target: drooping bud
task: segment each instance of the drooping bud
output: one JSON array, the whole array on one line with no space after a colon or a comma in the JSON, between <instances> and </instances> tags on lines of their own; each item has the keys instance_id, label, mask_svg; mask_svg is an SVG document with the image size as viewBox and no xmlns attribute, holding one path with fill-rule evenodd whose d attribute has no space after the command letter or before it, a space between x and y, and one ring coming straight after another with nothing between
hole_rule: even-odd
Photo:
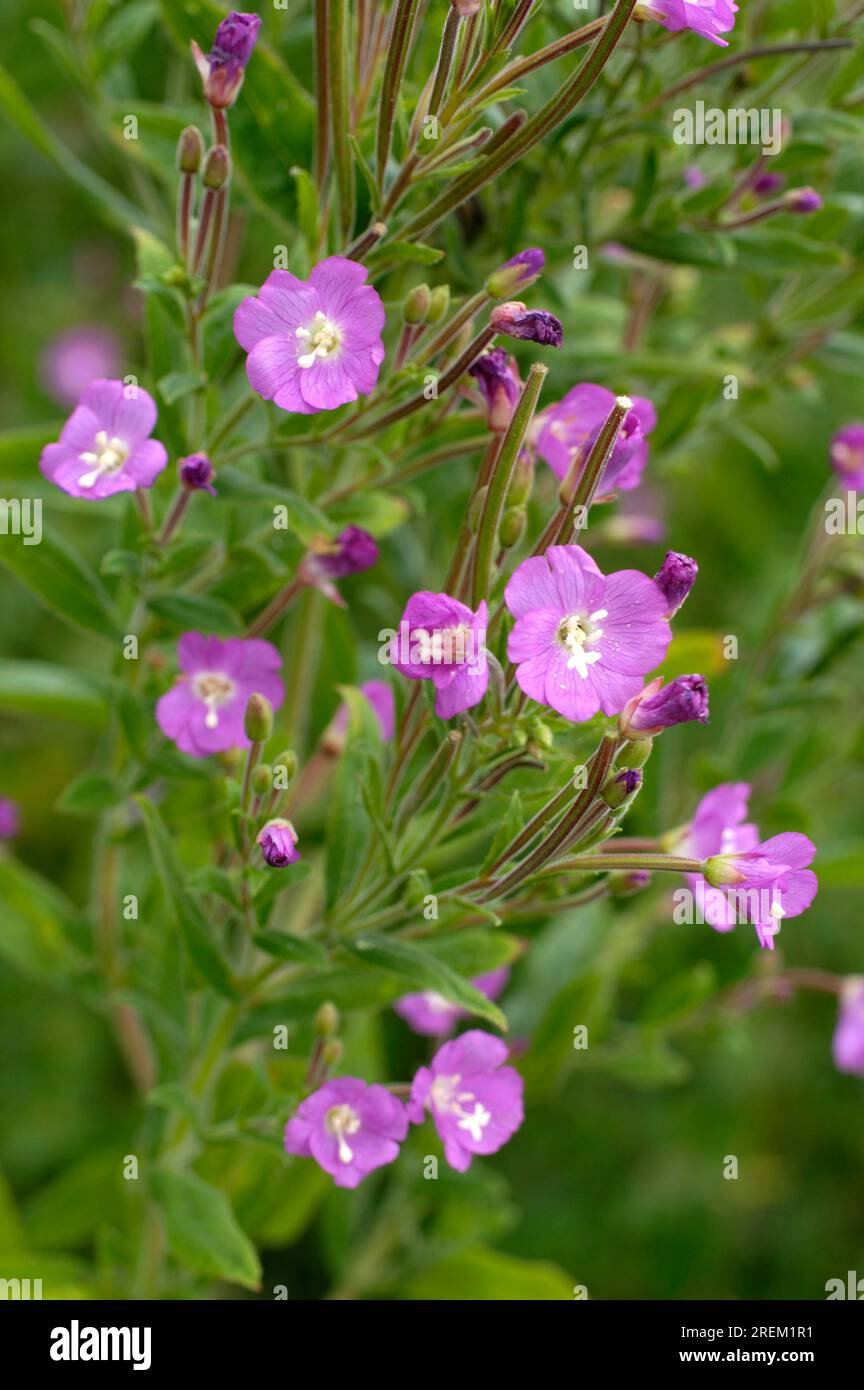
<instances>
[{"instance_id":1,"label":"drooping bud","mask_svg":"<svg viewBox=\"0 0 864 1390\"><path fill-rule=\"evenodd\" d=\"M215 496L216 490L212 484L215 474L212 464L205 453L196 453L180 459L178 463L178 468L180 480L184 487L191 491L198 490L203 490Z\"/></svg>"},{"instance_id":2,"label":"drooping bud","mask_svg":"<svg viewBox=\"0 0 864 1390\"><path fill-rule=\"evenodd\" d=\"M419 325L427 322L431 299L431 292L429 286L424 283L413 288L406 297L403 307L403 315L405 323L409 325Z\"/></svg>"},{"instance_id":3,"label":"drooping bud","mask_svg":"<svg viewBox=\"0 0 864 1390\"><path fill-rule=\"evenodd\" d=\"M211 190L221 189L228 181L231 171L231 160L227 148L223 145L219 144L214 146L208 151L204 162L202 174L202 183L205 188Z\"/></svg>"},{"instance_id":4,"label":"drooping bud","mask_svg":"<svg viewBox=\"0 0 864 1390\"><path fill-rule=\"evenodd\" d=\"M186 174L196 174L201 166L204 150L204 142L200 131L194 126L186 126L178 139L177 154L177 166L179 171Z\"/></svg>"},{"instance_id":5,"label":"drooping bud","mask_svg":"<svg viewBox=\"0 0 864 1390\"><path fill-rule=\"evenodd\" d=\"M667 616L672 617L681 607L693 586L698 572L698 565L692 558L680 553L668 551L662 566L654 577L655 581L662 591L669 604Z\"/></svg>"},{"instance_id":6,"label":"drooping bud","mask_svg":"<svg viewBox=\"0 0 864 1390\"><path fill-rule=\"evenodd\" d=\"M619 733L626 739L640 739L649 738L674 725L695 720L704 723L708 721L708 688L701 675L678 676L664 687L660 678L655 679L627 703L619 718Z\"/></svg>"},{"instance_id":7,"label":"drooping bud","mask_svg":"<svg viewBox=\"0 0 864 1390\"><path fill-rule=\"evenodd\" d=\"M262 694L255 692L249 696L244 713L244 730L247 738L253 743L264 743L269 737L272 731L273 717L273 709L269 700Z\"/></svg>"},{"instance_id":8,"label":"drooping bud","mask_svg":"<svg viewBox=\"0 0 864 1390\"><path fill-rule=\"evenodd\" d=\"M543 345L560 347L563 341L563 326L557 318L546 310L528 310L523 302L509 301L495 307L490 316L490 326L498 333L503 333L514 338L533 341Z\"/></svg>"},{"instance_id":9,"label":"drooping bud","mask_svg":"<svg viewBox=\"0 0 864 1390\"><path fill-rule=\"evenodd\" d=\"M497 433L504 433L509 426L521 393L521 382L515 360L502 348L490 348L479 356L469 368L469 374L477 381L487 408L487 418L490 429Z\"/></svg>"},{"instance_id":10,"label":"drooping bud","mask_svg":"<svg viewBox=\"0 0 864 1390\"><path fill-rule=\"evenodd\" d=\"M786 211L799 214L809 214L820 210L823 205L823 200L820 194L811 187L803 187L790 190L783 195L782 203Z\"/></svg>"},{"instance_id":11,"label":"drooping bud","mask_svg":"<svg viewBox=\"0 0 864 1390\"><path fill-rule=\"evenodd\" d=\"M529 248L518 253L493 272L488 279L485 287L488 294L495 299L507 299L515 293L520 292L534 284L541 275L545 261L544 252L539 248Z\"/></svg>"},{"instance_id":12,"label":"drooping bud","mask_svg":"<svg viewBox=\"0 0 864 1390\"><path fill-rule=\"evenodd\" d=\"M269 866L276 868L282 868L298 861L301 857L297 848L297 835L290 821L277 817L267 822L257 836L257 842L261 848L264 859Z\"/></svg>"},{"instance_id":13,"label":"drooping bud","mask_svg":"<svg viewBox=\"0 0 864 1390\"><path fill-rule=\"evenodd\" d=\"M449 308L450 298L450 289L449 284L437 286L431 291L429 307L426 320L428 324L433 325L441 321L445 316Z\"/></svg>"},{"instance_id":14,"label":"drooping bud","mask_svg":"<svg viewBox=\"0 0 864 1390\"><path fill-rule=\"evenodd\" d=\"M322 1002L314 1017L314 1030L317 1035L324 1038L331 1037L338 1031L340 1024L340 1015L338 1009L330 1000Z\"/></svg>"},{"instance_id":15,"label":"drooping bud","mask_svg":"<svg viewBox=\"0 0 864 1390\"><path fill-rule=\"evenodd\" d=\"M366 570L376 563L379 552L377 544L371 535L360 527L352 525L343 530L334 540L322 540L313 544L300 563L298 573L304 583L323 586L343 577Z\"/></svg>"},{"instance_id":16,"label":"drooping bud","mask_svg":"<svg viewBox=\"0 0 864 1390\"><path fill-rule=\"evenodd\" d=\"M752 184L752 192L759 197L765 197L780 192L784 186L786 179L783 173L772 171L767 171L758 176Z\"/></svg>"},{"instance_id":17,"label":"drooping bud","mask_svg":"<svg viewBox=\"0 0 864 1390\"><path fill-rule=\"evenodd\" d=\"M202 80L206 100L215 108L221 109L233 106L242 84L245 70L254 49L261 23L259 15L233 11L218 25L211 52L205 56L195 41L191 44L194 60Z\"/></svg>"}]
</instances>

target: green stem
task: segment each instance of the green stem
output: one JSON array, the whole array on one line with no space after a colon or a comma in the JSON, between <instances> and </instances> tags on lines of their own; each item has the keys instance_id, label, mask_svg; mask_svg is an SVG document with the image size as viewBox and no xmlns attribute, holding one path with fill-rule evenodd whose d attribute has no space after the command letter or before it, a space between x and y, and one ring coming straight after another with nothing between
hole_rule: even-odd
<instances>
[{"instance_id":1,"label":"green stem","mask_svg":"<svg viewBox=\"0 0 864 1390\"><path fill-rule=\"evenodd\" d=\"M396 106L412 38L419 0L395 0L392 29L382 81L376 138L376 174L379 193L383 192L383 187L390 153Z\"/></svg>"},{"instance_id":2,"label":"green stem","mask_svg":"<svg viewBox=\"0 0 864 1390\"><path fill-rule=\"evenodd\" d=\"M350 242L355 216L356 197L354 165L348 138L350 126L348 61L348 0L330 0L329 35L330 101L332 143L337 187L339 198L340 228L343 241Z\"/></svg>"}]
</instances>

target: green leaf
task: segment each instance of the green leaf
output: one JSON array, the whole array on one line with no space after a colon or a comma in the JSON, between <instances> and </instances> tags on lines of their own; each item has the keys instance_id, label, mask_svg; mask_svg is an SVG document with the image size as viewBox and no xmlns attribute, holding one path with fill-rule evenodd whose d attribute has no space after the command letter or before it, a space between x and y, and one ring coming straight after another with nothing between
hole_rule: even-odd
<instances>
[{"instance_id":1,"label":"green leaf","mask_svg":"<svg viewBox=\"0 0 864 1390\"><path fill-rule=\"evenodd\" d=\"M194 1174L163 1170L153 1174L152 1182L153 1193L163 1212L168 1245L182 1266L208 1277L220 1278L255 1291L261 1286L261 1268L257 1252L238 1224L227 1196Z\"/></svg>"},{"instance_id":2,"label":"green leaf","mask_svg":"<svg viewBox=\"0 0 864 1390\"><path fill-rule=\"evenodd\" d=\"M111 778L103 774L93 773L86 773L78 776L64 788L56 803L58 811L74 815L96 815L117 804L123 797L123 792Z\"/></svg>"},{"instance_id":3,"label":"green leaf","mask_svg":"<svg viewBox=\"0 0 864 1390\"><path fill-rule=\"evenodd\" d=\"M218 599L207 596L177 592L158 595L148 600L148 608L157 617L181 631L198 630L219 635L237 636L243 633L244 625L238 614L227 604Z\"/></svg>"},{"instance_id":4,"label":"green leaf","mask_svg":"<svg viewBox=\"0 0 864 1390\"><path fill-rule=\"evenodd\" d=\"M340 528L349 525L357 525L368 531L376 538L383 538L404 524L409 514L409 507L404 499L385 492L372 490L357 493L332 504L330 508L330 515Z\"/></svg>"},{"instance_id":5,"label":"green leaf","mask_svg":"<svg viewBox=\"0 0 864 1390\"><path fill-rule=\"evenodd\" d=\"M369 703L359 690L349 686L339 686L349 710L349 719L344 750L331 786L330 808L327 823L326 905L329 911L337 906L339 898L349 887L358 869L369 841L370 823L363 799L364 776L373 750L380 748L380 728Z\"/></svg>"},{"instance_id":6,"label":"green leaf","mask_svg":"<svg viewBox=\"0 0 864 1390\"><path fill-rule=\"evenodd\" d=\"M648 1090L683 1084L692 1072L687 1059L672 1050L661 1036L648 1030L644 1032L635 1032L621 1044L601 1050L594 1058L595 1065L606 1074L635 1088Z\"/></svg>"},{"instance_id":7,"label":"green leaf","mask_svg":"<svg viewBox=\"0 0 864 1390\"><path fill-rule=\"evenodd\" d=\"M445 251L421 243L396 241L385 243L378 254L368 256L370 268L380 263L388 263L431 265L438 263L444 258Z\"/></svg>"},{"instance_id":8,"label":"green leaf","mask_svg":"<svg viewBox=\"0 0 864 1390\"><path fill-rule=\"evenodd\" d=\"M265 501L273 508L279 507L285 510L279 514L280 524L284 519L285 527L305 544L322 535L329 537L335 534L336 526L312 503L295 493L271 483L250 476L231 468L220 468L218 473L219 493L227 499L242 501Z\"/></svg>"},{"instance_id":9,"label":"green leaf","mask_svg":"<svg viewBox=\"0 0 864 1390\"><path fill-rule=\"evenodd\" d=\"M62 421L49 424L25 427L0 432L0 477L7 479L31 476L35 470L37 461L45 445L57 440L62 429Z\"/></svg>"},{"instance_id":10,"label":"green leaf","mask_svg":"<svg viewBox=\"0 0 864 1390\"><path fill-rule=\"evenodd\" d=\"M399 1282L398 1297L413 1300L502 1301L572 1301L574 1297L574 1282L560 1266L547 1262L526 1260L482 1246L475 1246L441 1261Z\"/></svg>"},{"instance_id":11,"label":"green leaf","mask_svg":"<svg viewBox=\"0 0 864 1390\"><path fill-rule=\"evenodd\" d=\"M316 942L291 933L274 930L257 932L253 937L254 944L262 951L283 959L324 966L328 964L328 956L323 947Z\"/></svg>"},{"instance_id":12,"label":"green leaf","mask_svg":"<svg viewBox=\"0 0 864 1390\"><path fill-rule=\"evenodd\" d=\"M299 166L293 166L290 171L295 181L298 202L297 221L311 257L315 255L319 238L319 203L317 186L307 171Z\"/></svg>"},{"instance_id":13,"label":"green leaf","mask_svg":"<svg viewBox=\"0 0 864 1390\"><path fill-rule=\"evenodd\" d=\"M78 627L98 635L108 641L119 641L123 635L119 617L102 585L85 563L55 535L44 534L39 545L4 545L0 551L0 561L54 613Z\"/></svg>"},{"instance_id":14,"label":"green leaf","mask_svg":"<svg viewBox=\"0 0 864 1390\"><path fill-rule=\"evenodd\" d=\"M647 1026L669 1026L690 1014L711 995L715 982L715 973L710 963L700 963L690 969L677 974L663 981L650 996L640 1014L640 1022Z\"/></svg>"},{"instance_id":15,"label":"green leaf","mask_svg":"<svg viewBox=\"0 0 864 1390\"><path fill-rule=\"evenodd\" d=\"M98 675L36 661L0 660L0 709L17 711L41 718L58 718L93 728L102 728L108 723L109 705L113 698L111 683Z\"/></svg>"},{"instance_id":16,"label":"green leaf","mask_svg":"<svg viewBox=\"0 0 864 1390\"><path fill-rule=\"evenodd\" d=\"M88 965L82 951L89 941L89 927L75 907L47 880L11 859L0 859L0 901L4 905L0 914L0 953L27 974L53 976L80 973Z\"/></svg>"},{"instance_id":17,"label":"green leaf","mask_svg":"<svg viewBox=\"0 0 864 1390\"><path fill-rule=\"evenodd\" d=\"M164 401L169 405L203 388L206 383L206 377L199 373L175 371L163 376L157 383L157 388Z\"/></svg>"},{"instance_id":18,"label":"green leaf","mask_svg":"<svg viewBox=\"0 0 864 1390\"><path fill-rule=\"evenodd\" d=\"M365 933L352 941L344 943L343 949L356 958L402 977L415 988L435 991L451 1002L486 1020L506 1032L507 1026L506 1017L498 1006L450 967L421 947L409 942L376 933Z\"/></svg>"},{"instance_id":19,"label":"green leaf","mask_svg":"<svg viewBox=\"0 0 864 1390\"><path fill-rule=\"evenodd\" d=\"M182 869L176 857L170 834L155 806L145 797L139 796L134 799L141 810L155 867L182 937L190 959L202 977L224 996L231 999L239 998L238 991L228 968L211 940L207 923L199 907L185 887Z\"/></svg>"}]
</instances>

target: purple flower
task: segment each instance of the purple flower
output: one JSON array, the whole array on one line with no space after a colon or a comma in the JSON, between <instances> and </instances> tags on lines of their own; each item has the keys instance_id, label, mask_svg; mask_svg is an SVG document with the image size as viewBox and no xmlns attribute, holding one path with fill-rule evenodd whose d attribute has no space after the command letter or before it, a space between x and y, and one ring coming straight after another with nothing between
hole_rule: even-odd
<instances>
[{"instance_id":1,"label":"purple flower","mask_svg":"<svg viewBox=\"0 0 864 1390\"><path fill-rule=\"evenodd\" d=\"M440 1036L449 1033L457 1022L470 1016L468 1011L452 1003L439 993L430 990L405 995L394 1003L394 1011L417 1033L423 1036ZM510 975L509 968L503 967L475 978L471 983L491 1000L497 999L507 985Z\"/></svg>"},{"instance_id":2,"label":"purple flower","mask_svg":"<svg viewBox=\"0 0 864 1390\"><path fill-rule=\"evenodd\" d=\"M306 283L283 269L273 270L257 294L242 301L234 315L234 335L248 353L247 376L254 390L286 411L305 414L334 409L374 390L385 351L380 333L386 320L383 304L375 289L365 284L368 272L363 265L336 255L317 264Z\"/></svg>"},{"instance_id":3,"label":"purple flower","mask_svg":"<svg viewBox=\"0 0 864 1390\"><path fill-rule=\"evenodd\" d=\"M542 556L532 557L520 563L505 588L505 603L516 620L508 640L508 656L517 666L516 678L521 689L534 700L547 705L574 722L585 721L601 710L608 715L617 714L642 687L642 677L662 661L671 640L666 600L654 581L638 571L624 570L605 577L587 552L577 545L552 547Z\"/></svg>"},{"instance_id":4,"label":"purple flower","mask_svg":"<svg viewBox=\"0 0 864 1390\"><path fill-rule=\"evenodd\" d=\"M372 1170L395 1161L408 1129L408 1115L402 1103L381 1085L367 1085L362 1079L347 1077L329 1081L302 1102L295 1115L285 1126L284 1145L287 1153L312 1158L332 1176L337 1186L355 1188Z\"/></svg>"},{"instance_id":5,"label":"purple flower","mask_svg":"<svg viewBox=\"0 0 864 1390\"><path fill-rule=\"evenodd\" d=\"M708 179L702 170L698 166L690 165L684 169L683 177L686 188L691 191L699 191L707 185Z\"/></svg>"},{"instance_id":6,"label":"purple flower","mask_svg":"<svg viewBox=\"0 0 864 1390\"><path fill-rule=\"evenodd\" d=\"M538 420L537 450L560 479L566 478L577 450L581 451L585 460L616 400L613 392L595 384L581 383L571 389L560 402L544 411ZM638 487L648 458L647 436L656 426L656 412L648 398L632 397L633 408L626 415L614 449L601 478L601 489L604 494L614 489L625 491Z\"/></svg>"},{"instance_id":7,"label":"purple flower","mask_svg":"<svg viewBox=\"0 0 864 1390\"><path fill-rule=\"evenodd\" d=\"M823 199L817 191L809 186L790 190L783 197L783 204L786 211L799 214L809 214L820 210L823 206Z\"/></svg>"},{"instance_id":8,"label":"purple flower","mask_svg":"<svg viewBox=\"0 0 864 1390\"><path fill-rule=\"evenodd\" d=\"M759 832L755 824L746 822L750 786L745 783L725 783L717 786L704 796L698 805L692 822L675 841L671 848L674 853L703 860L723 852L752 849L758 842ZM738 920L735 902L719 889L709 886L702 875L688 874L686 880L694 896L694 902L707 923L720 932L731 930Z\"/></svg>"},{"instance_id":9,"label":"purple flower","mask_svg":"<svg viewBox=\"0 0 864 1390\"><path fill-rule=\"evenodd\" d=\"M643 778L643 774L641 770L637 769L625 769L617 774L615 781L622 786L627 795L631 795L641 786Z\"/></svg>"},{"instance_id":10,"label":"purple flower","mask_svg":"<svg viewBox=\"0 0 864 1390\"><path fill-rule=\"evenodd\" d=\"M864 489L864 423L850 423L834 434L830 447L830 462L842 482L853 489Z\"/></svg>"},{"instance_id":11,"label":"purple flower","mask_svg":"<svg viewBox=\"0 0 864 1390\"><path fill-rule=\"evenodd\" d=\"M282 868L298 861L301 857L297 847L297 834L291 822L280 817L268 821L257 835L257 842L261 848L264 859L270 867Z\"/></svg>"},{"instance_id":12,"label":"purple flower","mask_svg":"<svg viewBox=\"0 0 864 1390\"><path fill-rule=\"evenodd\" d=\"M178 644L178 663L183 673L173 688L160 698L156 707L156 718L162 732L184 752L199 757L250 745L244 729L244 714L249 697L256 692L263 695L275 709L284 701L283 684L277 673L281 665L281 655L271 643L258 639L227 639L190 632L181 637Z\"/></svg>"},{"instance_id":13,"label":"purple flower","mask_svg":"<svg viewBox=\"0 0 864 1390\"><path fill-rule=\"evenodd\" d=\"M529 248L518 253L500 266L487 280L486 289L491 296L497 299L504 299L533 285L541 275L545 262L545 257L541 248Z\"/></svg>"},{"instance_id":14,"label":"purple flower","mask_svg":"<svg viewBox=\"0 0 864 1390\"><path fill-rule=\"evenodd\" d=\"M19 809L17 803L10 799L0 796L0 840L13 838L19 833Z\"/></svg>"},{"instance_id":15,"label":"purple flower","mask_svg":"<svg viewBox=\"0 0 864 1390\"><path fill-rule=\"evenodd\" d=\"M420 591L409 599L402 618L399 633L390 645L390 661L401 673L411 679L431 679L436 689L435 713L442 719L450 718L479 703L484 697L489 680L485 644L487 605L483 600L476 613L458 600L444 593Z\"/></svg>"},{"instance_id":16,"label":"purple flower","mask_svg":"<svg viewBox=\"0 0 864 1390\"><path fill-rule=\"evenodd\" d=\"M667 551L663 564L655 576L655 581L665 595L669 606L667 616L671 617L678 612L693 587L698 571L698 564L690 557L678 552Z\"/></svg>"},{"instance_id":17,"label":"purple flower","mask_svg":"<svg viewBox=\"0 0 864 1390\"><path fill-rule=\"evenodd\" d=\"M440 1048L428 1067L420 1068L414 1079L407 1113L413 1123L422 1123L426 1109L431 1113L443 1144L446 1160L451 1167L462 1173L469 1168L474 1155L496 1153L523 1123L522 1079L512 1067L502 1065L508 1058L508 1046L499 1038L480 1030L471 1030Z\"/></svg>"},{"instance_id":18,"label":"purple flower","mask_svg":"<svg viewBox=\"0 0 864 1390\"><path fill-rule=\"evenodd\" d=\"M59 442L47 445L42 452L39 467L45 476L70 495L99 500L120 492L151 486L168 461L164 445L150 436L156 421L156 406L151 396L138 386L125 387L123 381L99 379L91 383L84 392L78 405L64 425Z\"/></svg>"},{"instance_id":19,"label":"purple flower","mask_svg":"<svg viewBox=\"0 0 864 1390\"><path fill-rule=\"evenodd\" d=\"M672 32L689 29L719 46L728 46L728 42L719 36L733 29L738 6L733 0L644 0L636 6L635 17L657 20Z\"/></svg>"},{"instance_id":20,"label":"purple flower","mask_svg":"<svg viewBox=\"0 0 864 1390\"><path fill-rule=\"evenodd\" d=\"M524 303L513 301L495 306L490 316L490 325L497 332L519 339L530 340L546 346L560 347L563 340L563 326L559 319L547 311L527 309Z\"/></svg>"},{"instance_id":21,"label":"purple flower","mask_svg":"<svg viewBox=\"0 0 864 1390\"><path fill-rule=\"evenodd\" d=\"M864 1076L864 976L853 976L844 981L840 1001L840 1013L834 1035L832 1047L835 1066L841 1072Z\"/></svg>"},{"instance_id":22,"label":"purple flower","mask_svg":"<svg viewBox=\"0 0 864 1390\"><path fill-rule=\"evenodd\" d=\"M66 407L77 403L85 389L96 379L109 377L120 370L120 351L117 339L109 330L97 325L81 325L60 334L48 346L41 359L40 374L46 391Z\"/></svg>"},{"instance_id":23,"label":"purple flower","mask_svg":"<svg viewBox=\"0 0 864 1390\"><path fill-rule=\"evenodd\" d=\"M708 723L708 686L701 675L678 676L664 687L661 678L656 678L626 704L619 721L619 730L624 738L637 740L655 736L664 730L684 722L696 721Z\"/></svg>"},{"instance_id":24,"label":"purple flower","mask_svg":"<svg viewBox=\"0 0 864 1390\"><path fill-rule=\"evenodd\" d=\"M732 850L710 857L706 863L706 880L716 888L733 888L736 905L745 902L749 919L753 922L761 947L773 950L774 937L780 929L782 919L799 915L809 907L816 895L818 883L815 873L808 867L816 853L815 845L805 836L794 832L785 832L745 850Z\"/></svg>"},{"instance_id":25,"label":"purple flower","mask_svg":"<svg viewBox=\"0 0 864 1390\"><path fill-rule=\"evenodd\" d=\"M261 23L259 15L232 11L218 26L211 52L205 57L195 41L191 45L195 62L203 82L205 99L215 108L232 107L242 85L245 69L255 47Z\"/></svg>"},{"instance_id":26,"label":"purple flower","mask_svg":"<svg viewBox=\"0 0 864 1390\"><path fill-rule=\"evenodd\" d=\"M203 489L215 497L216 491L212 484L215 473L212 464L205 453L196 453L179 459L178 468L180 480L184 487L191 491Z\"/></svg>"},{"instance_id":27,"label":"purple flower","mask_svg":"<svg viewBox=\"0 0 864 1390\"><path fill-rule=\"evenodd\" d=\"M751 186L754 194L760 197L765 197L777 193L784 187L786 176L780 172L770 171L765 171L756 178Z\"/></svg>"},{"instance_id":28,"label":"purple flower","mask_svg":"<svg viewBox=\"0 0 864 1390\"><path fill-rule=\"evenodd\" d=\"M496 432L503 432L507 430L521 392L521 386L517 363L503 348L491 348L476 359L469 369L469 374L477 380L487 408L487 417L490 428Z\"/></svg>"},{"instance_id":29,"label":"purple flower","mask_svg":"<svg viewBox=\"0 0 864 1390\"><path fill-rule=\"evenodd\" d=\"M395 725L395 704L393 690L389 683L377 679L362 684L359 688L369 703L377 719L382 740L390 740L393 736ZM349 722L349 711L347 705L343 703L336 712L325 734L328 750L337 755L342 751Z\"/></svg>"},{"instance_id":30,"label":"purple flower","mask_svg":"<svg viewBox=\"0 0 864 1390\"><path fill-rule=\"evenodd\" d=\"M377 544L371 535L360 527L352 525L346 528L333 540L323 540L313 545L300 562L299 575L306 584L327 585L333 581L368 569L377 562L379 551Z\"/></svg>"}]
</instances>

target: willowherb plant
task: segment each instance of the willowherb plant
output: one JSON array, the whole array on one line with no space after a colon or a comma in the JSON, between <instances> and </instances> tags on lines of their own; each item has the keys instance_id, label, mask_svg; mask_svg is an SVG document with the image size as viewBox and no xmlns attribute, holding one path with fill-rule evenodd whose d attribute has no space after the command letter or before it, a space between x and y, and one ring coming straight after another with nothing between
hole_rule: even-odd
<instances>
[{"instance_id":1,"label":"willowherb plant","mask_svg":"<svg viewBox=\"0 0 864 1390\"><path fill-rule=\"evenodd\" d=\"M630 837L624 823L650 779L654 740L697 741L709 713L708 681L675 661L674 624L705 563L671 548L656 573L598 566L591 536L654 525L625 503L643 487L663 409L623 388L646 373L623 358L622 381L570 380L555 403L542 398L556 352L582 329L561 310L558 270L536 246L492 259L481 284L407 283L416 267L459 266L459 238L486 196L507 199L508 172L570 127L581 133L580 168L635 117L691 86L699 36L725 48L748 8L718 0L626 0L538 48L535 0L435 3L314 0L314 103L291 76L299 117L315 125L312 168L291 168L296 194L286 242L253 265L254 284L228 283L244 225L253 239L284 216L233 130L235 102L265 109L280 72L279 14L231 14L191 43L203 119L178 133L174 197L133 226L148 327L147 389L97 341L85 345L97 368L38 466L79 511L106 506L114 533L97 578L59 542L66 509L48 531L53 578L34 559L9 561L53 610L111 643L114 658L101 675L111 713L101 762L69 797L101 817L94 843L92 936L69 944L149 1106L137 1140L147 1198L130 1218L131 1240L147 1249L161 1223L181 1270L258 1287L259 1256L227 1206L208 1154L227 1144L285 1148L349 1189L398 1158L420 1166L433 1122L448 1166L463 1174L476 1156L497 1153L526 1121L520 1056L530 1065L531 1036L510 1047L505 993L511 964L530 950L530 925L621 902L664 875L685 879L698 920L721 932L747 922L767 950L815 898L814 843L795 829L763 838L748 818L749 783L716 778L684 825ZM805 187L780 191L757 153L719 180L688 176L680 228L640 222L658 174L646 164L635 207L616 230L605 217L605 257L626 284L625 352L637 359L654 313L674 289L672 264L759 254L756 239L791 213L818 214L822 196ZM731 991L742 1005L811 984L843 998L834 1055L840 1069L864 1073L862 983L780 963ZM351 1038L354 1016L390 1007L415 1033L437 1040L425 1066L389 1079ZM831 463L850 488L864 479L864 425L846 424L831 441ZM816 542L783 621L823 603L831 564ZM438 498L452 500L457 459L472 469L451 554L436 529ZM190 1208L221 1236L206 1255L189 1233ZM796 56L850 43L842 24L836 36L785 45ZM163 1290L160 1264L137 1263L136 1293ZM409 516L419 479L434 479L427 521ZM378 579L381 548L400 541L393 580ZM0 800L0 835L15 838L17 808ZM173 37L192 38L182 5L169 5ZM292 1161L281 1193L310 1181ZM797 250L788 229L762 255ZM52 368L68 399L69 360Z\"/></svg>"}]
</instances>

